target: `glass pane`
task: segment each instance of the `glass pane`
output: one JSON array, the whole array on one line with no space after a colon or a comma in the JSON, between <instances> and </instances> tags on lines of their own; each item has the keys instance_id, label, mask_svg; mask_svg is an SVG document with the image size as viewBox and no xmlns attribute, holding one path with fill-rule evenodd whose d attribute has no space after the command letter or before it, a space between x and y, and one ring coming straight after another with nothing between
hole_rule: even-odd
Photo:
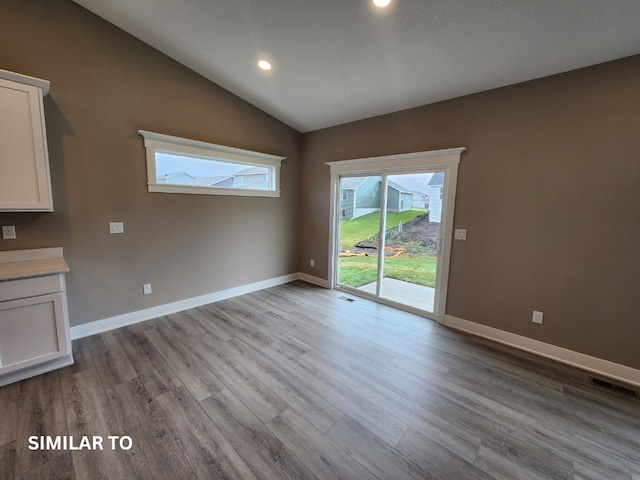
<instances>
[{"instance_id":1,"label":"glass pane","mask_svg":"<svg viewBox=\"0 0 640 480\"><path fill-rule=\"evenodd\" d=\"M434 312L435 285L440 234L441 193L444 177L444 173L422 173L414 174L389 175L387 184L386 221L384 262L380 297L430 312Z\"/></svg>"},{"instance_id":2,"label":"glass pane","mask_svg":"<svg viewBox=\"0 0 640 480\"><path fill-rule=\"evenodd\" d=\"M341 177L340 181L339 236L339 251L337 284L352 287L369 293L376 294L377 277L378 234L380 221L380 201L381 179L381 176Z\"/></svg>"},{"instance_id":3,"label":"glass pane","mask_svg":"<svg viewBox=\"0 0 640 480\"><path fill-rule=\"evenodd\" d=\"M219 160L194 157L165 152L156 152L155 158L156 162L156 181L160 184L189 185L196 186L262 190L273 190L271 179L273 169L268 167L237 163L226 162Z\"/></svg>"}]
</instances>

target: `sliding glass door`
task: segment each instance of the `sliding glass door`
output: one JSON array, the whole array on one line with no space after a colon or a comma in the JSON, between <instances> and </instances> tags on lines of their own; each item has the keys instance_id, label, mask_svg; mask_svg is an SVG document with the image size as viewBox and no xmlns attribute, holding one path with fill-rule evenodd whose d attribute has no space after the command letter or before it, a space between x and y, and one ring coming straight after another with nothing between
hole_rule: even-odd
<instances>
[{"instance_id":1,"label":"sliding glass door","mask_svg":"<svg viewBox=\"0 0 640 480\"><path fill-rule=\"evenodd\" d=\"M443 323L448 281L457 175L461 154L467 149L455 148L358 159L327 162L331 172L331 193L329 263L329 283L331 288L338 288L429 317Z\"/></svg>"},{"instance_id":2,"label":"sliding glass door","mask_svg":"<svg viewBox=\"0 0 640 480\"><path fill-rule=\"evenodd\" d=\"M440 241L440 225L438 219L430 218L429 201L429 183L434 177L435 173L409 173L387 176L387 195L384 212L386 219L384 233L380 238L384 241L381 262L381 279L380 297L398 303L433 313L438 262L438 248Z\"/></svg>"},{"instance_id":3,"label":"sliding glass door","mask_svg":"<svg viewBox=\"0 0 640 480\"><path fill-rule=\"evenodd\" d=\"M376 176L340 177L339 228L339 246L337 276L338 285L359 289L364 292L376 294L378 282L378 233L380 229L381 212L380 208L382 176Z\"/></svg>"},{"instance_id":4,"label":"sliding glass door","mask_svg":"<svg viewBox=\"0 0 640 480\"><path fill-rule=\"evenodd\" d=\"M439 248L441 242L440 229L440 217L444 184L444 172L424 170L418 172L361 176L340 176L339 181L339 208L337 270L337 285L342 288L353 289L370 296L433 314L436 295Z\"/></svg>"}]
</instances>

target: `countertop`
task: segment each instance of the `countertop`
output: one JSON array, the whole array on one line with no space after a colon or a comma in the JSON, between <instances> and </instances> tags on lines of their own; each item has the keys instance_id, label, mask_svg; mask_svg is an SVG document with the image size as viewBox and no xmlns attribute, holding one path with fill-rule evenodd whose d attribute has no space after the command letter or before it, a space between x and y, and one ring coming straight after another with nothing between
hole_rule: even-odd
<instances>
[{"instance_id":1,"label":"countertop","mask_svg":"<svg viewBox=\"0 0 640 480\"><path fill-rule=\"evenodd\" d=\"M63 273L70 270L62 255L62 248L48 248L46 249L40 249L4 252L0 252L0 281L10 280Z\"/></svg>"}]
</instances>

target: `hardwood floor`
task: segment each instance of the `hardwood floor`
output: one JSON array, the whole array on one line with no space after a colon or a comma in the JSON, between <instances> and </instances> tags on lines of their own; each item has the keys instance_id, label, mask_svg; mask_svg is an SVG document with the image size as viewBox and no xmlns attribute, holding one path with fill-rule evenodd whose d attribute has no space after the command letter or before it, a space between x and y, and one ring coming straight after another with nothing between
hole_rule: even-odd
<instances>
[{"instance_id":1,"label":"hardwood floor","mask_svg":"<svg viewBox=\"0 0 640 480\"><path fill-rule=\"evenodd\" d=\"M296 282L74 341L74 366L0 388L0 479L346 479L613 479L640 480L640 402L590 385L587 373L450 330L434 322L361 299L344 301L345 294ZM29 436L74 436L77 445L83 436L103 436L105 450L29 450ZM131 449L112 448L108 436L129 436L132 441Z\"/></svg>"}]
</instances>

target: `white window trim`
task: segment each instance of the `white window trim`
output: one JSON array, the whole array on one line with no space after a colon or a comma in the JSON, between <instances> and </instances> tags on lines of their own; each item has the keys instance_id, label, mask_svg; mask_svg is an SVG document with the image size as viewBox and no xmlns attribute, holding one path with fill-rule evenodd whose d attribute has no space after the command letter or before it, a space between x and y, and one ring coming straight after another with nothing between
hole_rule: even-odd
<instances>
[{"instance_id":1,"label":"white window trim","mask_svg":"<svg viewBox=\"0 0 640 480\"><path fill-rule=\"evenodd\" d=\"M275 197L280 197L280 172L281 162L287 157L282 157L263 153L178 137L142 130L136 132L143 137L146 154L148 185L148 192L238 196ZM273 168L273 174L269 190L244 189L225 187L215 187L169 184L157 182L155 152L166 152L186 155L194 157L214 159L230 163Z\"/></svg>"},{"instance_id":2,"label":"white window trim","mask_svg":"<svg viewBox=\"0 0 640 480\"><path fill-rule=\"evenodd\" d=\"M460 156L462 152L466 151L466 147L459 147L448 149L427 151L393 155L327 162L326 163L330 168L331 174L346 174L356 176L361 173L365 173L369 174L373 171L381 174L392 171L401 173L405 171L413 171L417 168L424 167L430 167L434 168L443 167L447 167L452 164L458 164L460 161Z\"/></svg>"}]
</instances>

